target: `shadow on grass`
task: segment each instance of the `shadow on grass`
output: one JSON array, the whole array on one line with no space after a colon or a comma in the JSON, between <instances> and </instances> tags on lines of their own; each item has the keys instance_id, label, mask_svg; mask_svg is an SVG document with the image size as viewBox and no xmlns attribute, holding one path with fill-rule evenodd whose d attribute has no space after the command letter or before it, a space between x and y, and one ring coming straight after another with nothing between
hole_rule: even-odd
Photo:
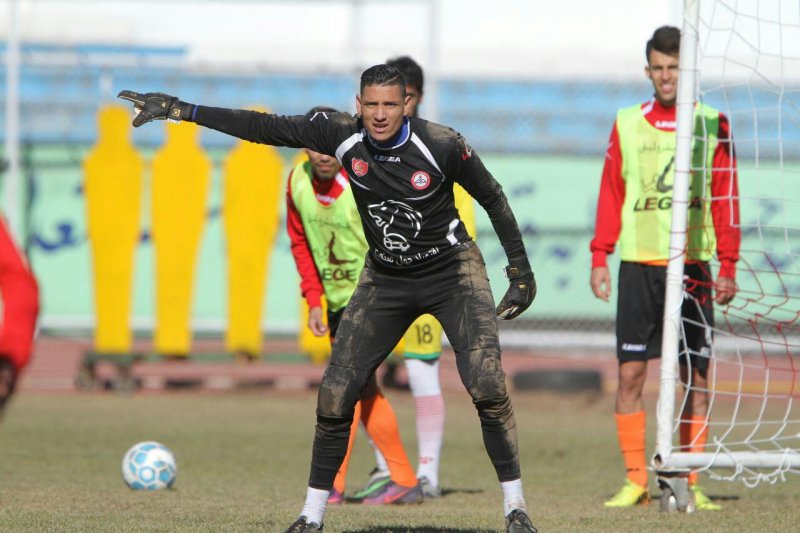
<instances>
[{"instance_id":1,"label":"shadow on grass","mask_svg":"<svg viewBox=\"0 0 800 533\"><path fill-rule=\"evenodd\" d=\"M736 495L720 495L706 494L712 501L717 502L736 501L740 500L740 496ZM657 501L660 499L661 493L657 493L652 496Z\"/></svg>"},{"instance_id":2,"label":"shadow on grass","mask_svg":"<svg viewBox=\"0 0 800 533\"><path fill-rule=\"evenodd\" d=\"M484 492L484 489L461 488L442 488L442 498L452 494L479 494Z\"/></svg>"},{"instance_id":3,"label":"shadow on grass","mask_svg":"<svg viewBox=\"0 0 800 533\"><path fill-rule=\"evenodd\" d=\"M484 492L484 489L461 488L442 488L440 497L446 497L450 495L459 494L479 494ZM348 496L345 499L346 503L351 504L360 504L363 500Z\"/></svg>"},{"instance_id":4,"label":"shadow on grass","mask_svg":"<svg viewBox=\"0 0 800 533\"><path fill-rule=\"evenodd\" d=\"M494 533L494 530L472 528L468 529L456 528L437 526L419 526L415 527L401 526L374 526L363 529L350 529L344 530L344 533ZM455 494L479 494L485 491L481 489L461 488L443 488L441 497L446 497Z\"/></svg>"},{"instance_id":5,"label":"shadow on grass","mask_svg":"<svg viewBox=\"0 0 800 533\"><path fill-rule=\"evenodd\" d=\"M721 502L728 501L738 501L741 497L737 495L716 495L708 494L709 498L713 501Z\"/></svg>"},{"instance_id":6,"label":"shadow on grass","mask_svg":"<svg viewBox=\"0 0 800 533\"><path fill-rule=\"evenodd\" d=\"M495 533L490 529L466 529L447 527L421 526L422 527L396 526L377 526L367 529L348 529L343 533Z\"/></svg>"}]
</instances>

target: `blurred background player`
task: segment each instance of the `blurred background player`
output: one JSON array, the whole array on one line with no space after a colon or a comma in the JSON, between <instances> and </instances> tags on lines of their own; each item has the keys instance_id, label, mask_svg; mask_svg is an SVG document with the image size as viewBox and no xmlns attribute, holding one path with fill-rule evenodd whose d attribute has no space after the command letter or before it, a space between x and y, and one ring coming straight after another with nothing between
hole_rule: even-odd
<instances>
[{"instance_id":1,"label":"blurred background player","mask_svg":"<svg viewBox=\"0 0 800 533\"><path fill-rule=\"evenodd\" d=\"M295 165L287 181L287 229L291 243L291 251L301 278L301 291L309 306L308 327L316 337L329 333L333 342L344 309L357 284L368 248L348 178L336 158L307 149L308 160ZM363 421L366 430L387 466L386 480L367 495L355 495L366 504L413 503L421 501L423 497L413 469L403 448L395 413L381 391L374 373L357 402L346 456L337 474L328 503L340 503L344 501L346 473L359 422ZM336 112L334 108L314 107L307 116ZM327 304L327 325L324 319L321 298L324 293Z\"/></svg>"},{"instance_id":2,"label":"blurred background player","mask_svg":"<svg viewBox=\"0 0 800 533\"><path fill-rule=\"evenodd\" d=\"M648 360L660 357L666 271L669 250L680 39L680 29L667 26L658 28L646 45L646 74L653 84L655 96L647 102L620 110L611 133L600 187L595 234L590 246L592 253L591 287L595 296L608 302L611 291L611 279L606 259L619 240L621 258L616 326L619 373L615 409L619 442L627 472L626 485L604 505L608 507L629 507L649 500L645 452L645 412L642 399ZM693 174L690 197L714 200L692 202L689 210L688 239L685 274L693 281L688 288L694 299L683 300L685 340L690 351L691 380L687 382L689 369L682 355L680 367L682 383L692 383L681 417L680 444L693 452L703 451L707 439L708 370L714 302L724 306L732 300L737 290L735 279L740 240L736 162L727 118L716 110L699 103L695 110L698 126L694 138L707 138L707 151L695 156L694 167L713 168L708 181L702 174ZM720 509L698 486L696 472L688 479L699 510ZM715 248L721 266L715 283L708 266ZM644 144L658 149L641 150Z\"/></svg>"},{"instance_id":3,"label":"blurred background player","mask_svg":"<svg viewBox=\"0 0 800 533\"><path fill-rule=\"evenodd\" d=\"M417 475L425 497L431 498L440 496L439 469L445 422L445 406L441 389L439 373L439 362L442 351L442 326L432 315L426 314L418 318L404 335L403 351L410 389L415 403L418 456ZM419 108L424 96L424 73L420 65L408 55L387 60L387 64L397 69L405 78L407 101L405 114L417 118ZM460 185L454 184L455 205L468 232L474 239L476 235L473 200ZM388 470L377 453L378 463L368 485L361 494L367 494L387 478ZM383 379L384 386L399 388L397 378L397 359L390 357L385 363L387 367Z\"/></svg>"},{"instance_id":4,"label":"blurred background player","mask_svg":"<svg viewBox=\"0 0 800 533\"><path fill-rule=\"evenodd\" d=\"M5 221L0 218L0 294L2 295L3 317L0 333L0 417L14 392L19 375L30 359L39 308L38 285L27 261L14 242Z\"/></svg>"}]
</instances>

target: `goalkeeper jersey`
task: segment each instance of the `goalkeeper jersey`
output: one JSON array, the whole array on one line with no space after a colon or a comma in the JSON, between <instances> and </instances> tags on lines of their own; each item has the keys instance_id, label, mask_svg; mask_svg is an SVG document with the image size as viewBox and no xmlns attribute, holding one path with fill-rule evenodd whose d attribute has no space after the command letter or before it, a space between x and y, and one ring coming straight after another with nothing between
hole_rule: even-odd
<instances>
[{"instance_id":1,"label":"goalkeeper jersey","mask_svg":"<svg viewBox=\"0 0 800 533\"><path fill-rule=\"evenodd\" d=\"M412 275L437 269L445 260L472 243L454 205L453 182L457 182L486 210L510 262L527 263L523 241L516 221L500 185L487 170L477 154L460 134L449 128L417 118L406 117L401 131L390 146L380 146L369 137L359 117L343 113L318 113L313 116L283 116L247 111L197 106L194 122L246 140L279 146L302 147L337 157L348 175L369 246L369 254L380 268L397 274Z\"/></svg>"}]
</instances>

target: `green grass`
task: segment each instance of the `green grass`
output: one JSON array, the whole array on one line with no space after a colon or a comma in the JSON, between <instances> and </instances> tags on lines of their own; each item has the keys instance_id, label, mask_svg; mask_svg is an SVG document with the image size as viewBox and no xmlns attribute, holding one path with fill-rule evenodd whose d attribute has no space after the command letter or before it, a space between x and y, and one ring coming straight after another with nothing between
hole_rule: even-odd
<instances>
[{"instance_id":1,"label":"green grass","mask_svg":"<svg viewBox=\"0 0 800 533\"><path fill-rule=\"evenodd\" d=\"M0 531L281 531L296 518L304 500L314 426L315 393L273 391L240 394L190 393L127 396L110 394L62 395L18 395L0 426ZM626 510L605 510L601 502L619 488L624 476L616 443L610 397L559 396L533 393L512 394L517 417L525 492L534 522L541 531L796 531L800 522L800 482L795 475L785 483L748 489L741 484L703 480L704 487L725 506L723 512L694 514L660 513L657 504ZM326 515L326 533L431 532L490 532L503 530L501 491L482 445L477 417L465 393L447 394L447 430L441 468L444 497L418 506L367 508L353 504L331 508ZM174 490L147 493L130 491L122 482L120 464L123 454L134 442L153 439L163 442L175 450L179 471ZM413 402L407 392L389 394L398 414L409 455L414 456ZM350 491L363 484L374 460L365 440L360 436L351 465ZM647 421L652 438L654 416Z\"/></svg>"}]
</instances>

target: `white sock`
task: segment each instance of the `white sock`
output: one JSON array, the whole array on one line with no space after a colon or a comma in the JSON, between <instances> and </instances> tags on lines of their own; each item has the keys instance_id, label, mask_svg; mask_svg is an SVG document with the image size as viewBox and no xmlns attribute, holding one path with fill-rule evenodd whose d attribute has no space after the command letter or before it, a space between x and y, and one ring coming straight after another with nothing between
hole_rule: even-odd
<instances>
[{"instance_id":1,"label":"white sock","mask_svg":"<svg viewBox=\"0 0 800 533\"><path fill-rule=\"evenodd\" d=\"M308 487L305 503L301 512L301 516L306 516L308 524L309 523L313 522L321 525L323 522L323 518L327 505L328 496L330 491L317 489Z\"/></svg>"},{"instance_id":2,"label":"white sock","mask_svg":"<svg viewBox=\"0 0 800 533\"><path fill-rule=\"evenodd\" d=\"M439 378L439 360L425 361L412 358L406 358L405 362L408 375L410 389L414 397L437 395L441 395L441 390Z\"/></svg>"},{"instance_id":3,"label":"white sock","mask_svg":"<svg viewBox=\"0 0 800 533\"><path fill-rule=\"evenodd\" d=\"M506 516L516 509L527 512L527 507L524 499L521 479L510 481L500 483L503 491L504 499L504 516Z\"/></svg>"},{"instance_id":4,"label":"white sock","mask_svg":"<svg viewBox=\"0 0 800 533\"><path fill-rule=\"evenodd\" d=\"M434 488L439 486L438 474L445 421L445 407L439 380L439 360L431 361L423 361L411 358L405 359L411 391L415 401L416 417L416 425L419 451L417 475L418 478L426 477Z\"/></svg>"},{"instance_id":5,"label":"white sock","mask_svg":"<svg viewBox=\"0 0 800 533\"><path fill-rule=\"evenodd\" d=\"M366 432L366 426L365 428L365 434L367 434L368 441L374 452L376 461L376 466L379 471L384 472L389 472L388 464L378 448L372 439L368 435Z\"/></svg>"}]
</instances>

